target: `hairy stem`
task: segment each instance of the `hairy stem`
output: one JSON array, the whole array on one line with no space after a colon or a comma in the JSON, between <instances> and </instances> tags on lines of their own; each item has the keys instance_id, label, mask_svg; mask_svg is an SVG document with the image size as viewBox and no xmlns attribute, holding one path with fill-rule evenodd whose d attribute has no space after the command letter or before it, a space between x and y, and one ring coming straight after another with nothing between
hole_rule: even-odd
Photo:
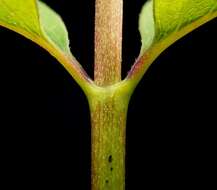
<instances>
[{"instance_id":1,"label":"hairy stem","mask_svg":"<svg viewBox=\"0 0 217 190\"><path fill-rule=\"evenodd\" d=\"M125 186L125 136L126 124L127 112L129 97L124 94L119 93L110 89L103 88L103 89L89 99L91 115L91 122L92 126L91 131L92 136L91 140L92 148L91 154L92 160L92 173L91 177L92 183L92 190L124 190Z\"/></svg>"},{"instance_id":2,"label":"hairy stem","mask_svg":"<svg viewBox=\"0 0 217 190\"><path fill-rule=\"evenodd\" d=\"M95 62L94 75L95 83L100 86L106 86L114 84L121 80L121 69L122 35L122 27L123 5L123 0L96 0L95 19Z\"/></svg>"}]
</instances>

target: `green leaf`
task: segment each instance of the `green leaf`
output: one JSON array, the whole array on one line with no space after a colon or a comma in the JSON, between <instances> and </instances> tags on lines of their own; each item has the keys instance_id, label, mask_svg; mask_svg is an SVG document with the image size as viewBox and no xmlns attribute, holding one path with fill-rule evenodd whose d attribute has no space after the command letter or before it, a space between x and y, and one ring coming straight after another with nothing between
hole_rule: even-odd
<instances>
[{"instance_id":1,"label":"green leaf","mask_svg":"<svg viewBox=\"0 0 217 190\"><path fill-rule=\"evenodd\" d=\"M66 53L69 53L69 43L67 31L62 21L58 15L42 2L33 0L0 0L0 24L13 30L27 37L34 41L38 41L38 37L50 43L55 44L59 48Z\"/></svg>"},{"instance_id":2,"label":"green leaf","mask_svg":"<svg viewBox=\"0 0 217 190\"><path fill-rule=\"evenodd\" d=\"M39 2L38 4L40 19L41 23L41 27L47 37L49 37L49 40L55 43L59 48L65 52L70 54L69 43L67 30L61 18L56 13L43 3Z\"/></svg>"},{"instance_id":3,"label":"green leaf","mask_svg":"<svg viewBox=\"0 0 217 190\"><path fill-rule=\"evenodd\" d=\"M142 11L140 15L139 24L139 29L141 37L142 42L141 53L143 53L150 47L153 42L153 40L155 36L154 16L153 13L153 1L148 1L143 7Z\"/></svg>"},{"instance_id":4,"label":"green leaf","mask_svg":"<svg viewBox=\"0 0 217 190\"><path fill-rule=\"evenodd\" d=\"M21 30L25 30L27 34L28 33L34 35L42 35L41 32L40 27L37 10L36 6L36 2L32 0L18 0L20 1L14 0L0 0L0 21L1 25L15 29L16 27L18 32L21 32Z\"/></svg>"},{"instance_id":5,"label":"green leaf","mask_svg":"<svg viewBox=\"0 0 217 190\"><path fill-rule=\"evenodd\" d=\"M89 79L85 72L79 64L72 55L69 48L69 43L67 30L62 20L59 15L46 5L42 2L37 0L0 0L0 25L10 29L20 34L33 41L39 45L44 48L58 60L69 72L80 85L81 87L87 85L85 84Z\"/></svg>"},{"instance_id":6,"label":"green leaf","mask_svg":"<svg viewBox=\"0 0 217 190\"><path fill-rule=\"evenodd\" d=\"M137 83L154 60L160 53L177 40L193 30L217 16L217 0L150 0L145 3L142 9L140 16L139 23L139 29L142 41L142 45L139 57L137 61L134 65L129 73L128 78L134 78Z\"/></svg>"},{"instance_id":7,"label":"green leaf","mask_svg":"<svg viewBox=\"0 0 217 190\"><path fill-rule=\"evenodd\" d=\"M202 25L202 20L205 16L209 20L210 17L211 19L215 13L215 17L217 13L217 1L215 0L172 0L174 1L168 0L155 0L154 2L155 24L156 30L155 43L166 38L170 35L174 35L173 38L175 38L180 37L175 34L175 33L180 31L187 27L191 26L191 30L195 28L194 23L197 22L201 22Z\"/></svg>"},{"instance_id":8,"label":"green leaf","mask_svg":"<svg viewBox=\"0 0 217 190\"><path fill-rule=\"evenodd\" d=\"M180 38L194 29L208 21L217 16L217 0L190 0L192 1L186 0L149 0L143 7L140 16L139 24L139 28L142 40L141 54L143 54L146 50L160 42L170 39L166 45L167 46Z\"/></svg>"}]
</instances>

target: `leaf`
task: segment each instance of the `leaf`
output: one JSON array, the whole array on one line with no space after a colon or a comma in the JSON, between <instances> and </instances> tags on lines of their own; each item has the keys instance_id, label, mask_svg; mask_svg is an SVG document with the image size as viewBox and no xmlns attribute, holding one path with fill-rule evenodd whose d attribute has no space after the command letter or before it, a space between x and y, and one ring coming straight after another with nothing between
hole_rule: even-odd
<instances>
[{"instance_id":1,"label":"leaf","mask_svg":"<svg viewBox=\"0 0 217 190\"><path fill-rule=\"evenodd\" d=\"M213 16L215 12L215 16L217 16L217 1L215 0L176 0L170 1L172 0L155 0L154 3L156 27L156 30L155 43L166 38L166 37L173 34L173 38L177 39L178 35L174 33L181 31L179 30L184 30L186 27L191 26L191 30L195 28L195 27L194 23L198 21L202 24L202 19L206 16L206 20L213 17Z\"/></svg>"},{"instance_id":2,"label":"leaf","mask_svg":"<svg viewBox=\"0 0 217 190\"><path fill-rule=\"evenodd\" d=\"M157 56L170 45L188 33L217 16L217 0L154 0L150 0L145 3L142 9L140 16L139 23L139 29L142 41L142 45L139 58L134 65L128 75L128 78L135 78L137 84L145 72Z\"/></svg>"},{"instance_id":3,"label":"leaf","mask_svg":"<svg viewBox=\"0 0 217 190\"><path fill-rule=\"evenodd\" d=\"M55 44L59 48L68 54L70 52L68 46L69 42L68 41L68 36L67 31L63 23L58 15L43 3L38 1L32 0L0 0L0 24L22 34L27 37L35 41L38 37Z\"/></svg>"},{"instance_id":4,"label":"leaf","mask_svg":"<svg viewBox=\"0 0 217 190\"><path fill-rule=\"evenodd\" d=\"M87 76L81 67L72 55L69 48L69 43L67 30L62 20L59 15L46 5L42 2L37 0L0 0L0 25L10 29L20 34L33 41L44 48L58 60L69 72L74 78L81 86L86 86L84 84L87 80Z\"/></svg>"},{"instance_id":5,"label":"leaf","mask_svg":"<svg viewBox=\"0 0 217 190\"><path fill-rule=\"evenodd\" d=\"M140 14L139 25L139 29L141 37L142 42L141 53L143 53L150 47L153 42L153 40L155 36L154 16L153 13L153 1L148 1L145 5L142 10L142 13Z\"/></svg>"},{"instance_id":6,"label":"leaf","mask_svg":"<svg viewBox=\"0 0 217 190\"><path fill-rule=\"evenodd\" d=\"M70 54L69 43L67 30L62 20L56 13L43 3L39 2L38 4L39 12L41 23L42 29L46 35L48 38L49 36L49 40L55 43L60 49L69 54Z\"/></svg>"}]
</instances>

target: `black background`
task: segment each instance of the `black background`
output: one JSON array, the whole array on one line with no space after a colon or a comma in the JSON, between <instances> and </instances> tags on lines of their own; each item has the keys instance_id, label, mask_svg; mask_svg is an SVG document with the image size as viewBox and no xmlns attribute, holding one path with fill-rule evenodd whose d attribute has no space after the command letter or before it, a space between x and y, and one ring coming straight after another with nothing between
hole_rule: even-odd
<instances>
[{"instance_id":1,"label":"black background","mask_svg":"<svg viewBox=\"0 0 217 190\"><path fill-rule=\"evenodd\" d=\"M216 34L216 19L201 27L177 42L165 51L154 63L138 86L130 102L128 117L127 134L127 177L126 182L128 190L141 189L170 188L203 186L212 183L215 177L209 173L213 170L214 154L216 150L214 146L215 136L214 130L216 126L216 47L217 41ZM0 28L0 106L1 166L2 179L8 187L13 186L31 189L36 187L41 188L75 189L84 190L90 189L90 122L88 106L86 99L79 87L57 61L44 50L21 36L4 28ZM87 71L89 75L93 76L93 52L94 0L66 1L46 0L46 2L61 15L67 26L71 43L71 49L73 53ZM140 40L137 23L139 13L144 1L140 0L124 1L123 69L123 78L138 55L140 46Z\"/></svg>"}]
</instances>

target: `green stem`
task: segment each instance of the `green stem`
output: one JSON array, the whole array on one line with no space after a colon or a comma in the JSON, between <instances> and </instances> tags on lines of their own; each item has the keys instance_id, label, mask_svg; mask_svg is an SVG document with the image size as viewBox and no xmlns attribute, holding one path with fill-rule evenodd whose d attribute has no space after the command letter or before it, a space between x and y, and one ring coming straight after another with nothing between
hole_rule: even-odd
<instances>
[{"instance_id":1,"label":"green stem","mask_svg":"<svg viewBox=\"0 0 217 190\"><path fill-rule=\"evenodd\" d=\"M125 190L125 137L126 125L127 111L129 99L128 95L119 91L121 88L116 89L110 88L103 88L98 91L89 99L91 115L92 131L91 130L92 138L92 154L92 176L91 174L92 182L92 190Z\"/></svg>"}]
</instances>

